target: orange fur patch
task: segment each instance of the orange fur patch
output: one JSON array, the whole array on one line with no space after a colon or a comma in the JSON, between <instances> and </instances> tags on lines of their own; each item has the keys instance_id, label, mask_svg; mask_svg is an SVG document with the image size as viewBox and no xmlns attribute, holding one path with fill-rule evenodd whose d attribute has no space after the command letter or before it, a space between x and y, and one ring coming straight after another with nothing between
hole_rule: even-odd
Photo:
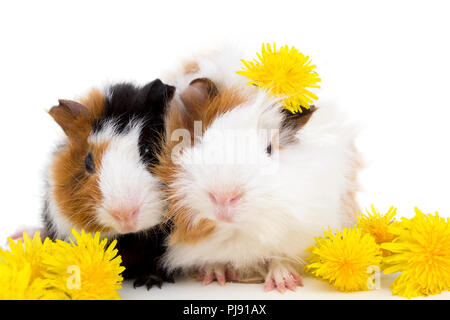
<instances>
[{"instance_id":1,"label":"orange fur patch","mask_svg":"<svg viewBox=\"0 0 450 320\"><path fill-rule=\"evenodd\" d=\"M89 118L92 119L96 119L100 118L104 110L105 100L103 93L99 90L95 88L92 88L86 97L80 99L80 103L87 107L90 113Z\"/></svg>"},{"instance_id":2,"label":"orange fur patch","mask_svg":"<svg viewBox=\"0 0 450 320\"><path fill-rule=\"evenodd\" d=\"M51 179L53 182L53 194L62 214L77 228L90 232L102 231L105 232L112 231L98 223L95 218L96 209L103 199L98 184L98 173L91 174L86 171L85 164L85 158L90 151L94 159L94 164L97 170L100 168L102 157L108 146L108 141L98 145L89 144L88 139L91 132L93 123L101 116L104 106L104 97L99 90L93 89L86 98L81 99L81 103L87 108L89 112L73 120L60 118L64 116L54 112L50 112L57 122L64 125L64 121L73 121L74 123L70 125L71 130L67 133L68 137L67 144L60 150L56 154L54 163L51 167Z\"/></svg>"},{"instance_id":3,"label":"orange fur patch","mask_svg":"<svg viewBox=\"0 0 450 320\"><path fill-rule=\"evenodd\" d=\"M206 238L214 232L216 226L214 221L207 219L201 219L196 225L191 227L187 222L181 219L180 220L178 215L175 221L175 227L169 238L169 244L172 245L178 243L185 243L194 244Z\"/></svg>"}]
</instances>

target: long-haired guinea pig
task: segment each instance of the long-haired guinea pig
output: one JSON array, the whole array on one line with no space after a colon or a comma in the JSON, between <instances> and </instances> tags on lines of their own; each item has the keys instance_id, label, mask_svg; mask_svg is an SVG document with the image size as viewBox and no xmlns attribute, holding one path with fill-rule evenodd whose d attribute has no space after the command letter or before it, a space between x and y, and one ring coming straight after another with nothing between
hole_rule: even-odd
<instances>
[{"instance_id":1,"label":"long-haired guinea pig","mask_svg":"<svg viewBox=\"0 0 450 320\"><path fill-rule=\"evenodd\" d=\"M327 227L332 229L351 224L358 208L355 198L357 189L356 176L359 164L359 156L354 146L355 129L339 112L329 107L312 108L294 115L283 109L280 102L259 89L249 87L234 71L239 69L222 64L226 59L213 57L191 62L176 75L176 88L183 88L171 103L167 126L171 132L171 142L167 145L154 172L167 184L167 196L170 201L167 216L174 224L163 260L167 270L180 269L187 273L194 271L205 285L215 280L222 285L228 280L255 281L265 282L265 289L283 292L287 289L295 290L302 282L299 271L306 254L305 250ZM195 120L202 121L197 126L193 124Z\"/></svg>"},{"instance_id":2,"label":"long-haired guinea pig","mask_svg":"<svg viewBox=\"0 0 450 320\"><path fill-rule=\"evenodd\" d=\"M163 280L171 280L157 265L158 258L164 251L163 243L167 232L160 223L166 206L160 182L150 171L157 163L156 155L165 132L164 120L168 103L173 96L175 88L164 83L157 79L140 88L128 83L113 85L102 92L94 88L85 99L78 101L60 100L59 105L50 109L49 113L65 133L65 138L53 153L47 175L46 192L43 215L44 227L43 235L51 238L66 239L71 236L72 228L89 232L101 232L102 236L118 240L117 247L126 268L123 274L124 278L136 278L135 285L160 286Z\"/></svg>"}]
</instances>

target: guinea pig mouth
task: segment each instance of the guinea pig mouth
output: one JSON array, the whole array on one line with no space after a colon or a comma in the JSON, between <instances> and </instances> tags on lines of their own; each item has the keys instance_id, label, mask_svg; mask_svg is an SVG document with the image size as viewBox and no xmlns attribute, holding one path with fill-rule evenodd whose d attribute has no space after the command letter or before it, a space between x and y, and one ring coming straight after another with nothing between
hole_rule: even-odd
<instances>
[{"instance_id":1,"label":"guinea pig mouth","mask_svg":"<svg viewBox=\"0 0 450 320\"><path fill-rule=\"evenodd\" d=\"M141 209L137 206L130 206L128 207L122 207L114 209L109 211L110 216L114 219L115 223L118 227L118 228L122 233L126 233L133 232L137 231L137 220Z\"/></svg>"},{"instance_id":2,"label":"guinea pig mouth","mask_svg":"<svg viewBox=\"0 0 450 320\"><path fill-rule=\"evenodd\" d=\"M231 216L226 215L222 215L218 214L220 215L216 215L218 221L224 222L227 223L232 223L233 221L233 217Z\"/></svg>"},{"instance_id":3,"label":"guinea pig mouth","mask_svg":"<svg viewBox=\"0 0 450 320\"><path fill-rule=\"evenodd\" d=\"M122 226L120 232L124 234L129 233L133 233L138 231L138 230L135 225L128 225L126 226Z\"/></svg>"},{"instance_id":4,"label":"guinea pig mouth","mask_svg":"<svg viewBox=\"0 0 450 320\"><path fill-rule=\"evenodd\" d=\"M228 207L230 206L222 207L219 206L214 208L214 213L216 220L221 222L228 223L233 223L235 219L236 211L237 210L233 207Z\"/></svg>"},{"instance_id":5,"label":"guinea pig mouth","mask_svg":"<svg viewBox=\"0 0 450 320\"><path fill-rule=\"evenodd\" d=\"M242 192L238 191L234 191L230 192L209 192L208 194L211 202L214 208L214 213L217 220L223 222L229 223L233 222L236 214L237 208L236 208L242 196Z\"/></svg>"}]
</instances>

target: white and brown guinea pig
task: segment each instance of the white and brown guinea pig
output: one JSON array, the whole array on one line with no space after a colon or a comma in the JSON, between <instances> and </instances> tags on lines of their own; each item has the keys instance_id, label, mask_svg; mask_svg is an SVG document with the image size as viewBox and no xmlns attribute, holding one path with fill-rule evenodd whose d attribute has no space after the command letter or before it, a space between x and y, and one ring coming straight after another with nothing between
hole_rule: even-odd
<instances>
[{"instance_id":1,"label":"white and brown guinea pig","mask_svg":"<svg viewBox=\"0 0 450 320\"><path fill-rule=\"evenodd\" d=\"M66 239L71 236L72 228L89 232L101 232L102 236L118 240L117 248L126 268L124 278L136 278L135 285L160 285L162 280L168 280L156 265L157 258L164 252L163 241L165 233L160 223L166 206L160 181L150 172L157 162L156 155L159 149L165 131L164 122L166 106L174 94L175 88L165 84L158 79L142 87L138 87L128 83L117 84L107 88L104 92L94 89L86 97L78 102L60 99L59 105L50 109L49 113L66 134L63 141L53 153L47 173L47 187L43 214L44 228L43 236L47 236L53 239Z\"/></svg>"},{"instance_id":2,"label":"white and brown guinea pig","mask_svg":"<svg viewBox=\"0 0 450 320\"><path fill-rule=\"evenodd\" d=\"M167 145L154 172L167 184L167 195L170 200L167 216L174 224L172 232L168 239L168 248L163 258L165 267L169 270L180 268L186 272L196 271L205 285L215 280L222 284L229 280L247 281L259 275L260 281L265 281L265 289L283 291L302 285L299 270L306 256L305 249L327 228L333 229L352 224L354 216L359 209L354 196L357 190L356 176L359 165L359 156L354 146L355 129L341 112L329 106L314 108L295 115L283 109L280 103L261 90L247 86L245 80L234 72L239 69L239 60L227 61L224 50L216 56L204 57L190 62L171 78L176 87L182 89L171 102L167 125L174 141ZM202 120L202 128L193 146L180 145L177 128L186 128L192 133L194 120Z\"/></svg>"}]
</instances>

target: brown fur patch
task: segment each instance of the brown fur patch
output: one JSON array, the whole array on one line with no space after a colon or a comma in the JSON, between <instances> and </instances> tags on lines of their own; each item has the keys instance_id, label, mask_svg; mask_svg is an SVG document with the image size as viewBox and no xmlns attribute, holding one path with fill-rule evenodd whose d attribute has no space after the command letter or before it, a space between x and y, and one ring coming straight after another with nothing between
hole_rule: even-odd
<instances>
[{"instance_id":1,"label":"brown fur patch","mask_svg":"<svg viewBox=\"0 0 450 320\"><path fill-rule=\"evenodd\" d=\"M104 110L105 102L105 98L103 94L100 90L94 88L89 91L89 92L86 97L80 99L80 101L83 105L87 107L90 113L89 117L92 119L96 119L100 118Z\"/></svg>"},{"instance_id":2,"label":"brown fur patch","mask_svg":"<svg viewBox=\"0 0 450 320\"><path fill-rule=\"evenodd\" d=\"M299 128L303 127L310 119L313 114L317 109L318 108L314 105L311 105L309 109L303 109L303 112L299 114L299 113L292 115L296 118L295 121L296 121Z\"/></svg>"},{"instance_id":3,"label":"brown fur patch","mask_svg":"<svg viewBox=\"0 0 450 320\"><path fill-rule=\"evenodd\" d=\"M103 231L109 231L95 221L95 214L97 206L101 203L102 199L101 193L98 186L98 174L90 174L86 171L84 161L85 157L90 150L94 156L96 168L98 169L101 162L101 157L104 151L108 147L106 143L100 146L78 145L73 144L65 146L59 153L56 160L51 168L53 184L53 194L62 214L74 224L78 228L83 229L88 232Z\"/></svg>"},{"instance_id":4,"label":"brown fur patch","mask_svg":"<svg viewBox=\"0 0 450 320\"><path fill-rule=\"evenodd\" d=\"M201 240L206 238L214 232L216 226L214 221L207 219L201 219L196 225L191 227L185 220L177 218L179 219L175 219L175 227L173 231L170 236L169 244L184 243L194 244Z\"/></svg>"},{"instance_id":5,"label":"brown fur patch","mask_svg":"<svg viewBox=\"0 0 450 320\"><path fill-rule=\"evenodd\" d=\"M53 118L60 126L71 141L75 143L82 143L86 139L89 134L90 130L89 112L86 107L74 101L66 100L59 100L59 105L55 106L50 109L49 113Z\"/></svg>"},{"instance_id":6,"label":"brown fur patch","mask_svg":"<svg viewBox=\"0 0 450 320\"><path fill-rule=\"evenodd\" d=\"M55 107L49 112L61 126L71 128L67 133L68 138L67 144L60 149L55 156L55 160L50 168L53 185L52 191L55 199L62 214L76 227L90 232L101 231L105 232L112 231L97 223L95 217L96 209L103 199L98 184L98 173L91 174L86 171L85 164L85 158L90 151L94 159L94 164L97 170L100 168L102 157L108 146L108 141L99 145L89 144L88 139L91 132L93 123L101 116L104 106L104 97L98 89L93 89L86 98L81 99L81 103L87 108L88 112L75 117L67 116L66 112L61 112Z\"/></svg>"}]
</instances>

